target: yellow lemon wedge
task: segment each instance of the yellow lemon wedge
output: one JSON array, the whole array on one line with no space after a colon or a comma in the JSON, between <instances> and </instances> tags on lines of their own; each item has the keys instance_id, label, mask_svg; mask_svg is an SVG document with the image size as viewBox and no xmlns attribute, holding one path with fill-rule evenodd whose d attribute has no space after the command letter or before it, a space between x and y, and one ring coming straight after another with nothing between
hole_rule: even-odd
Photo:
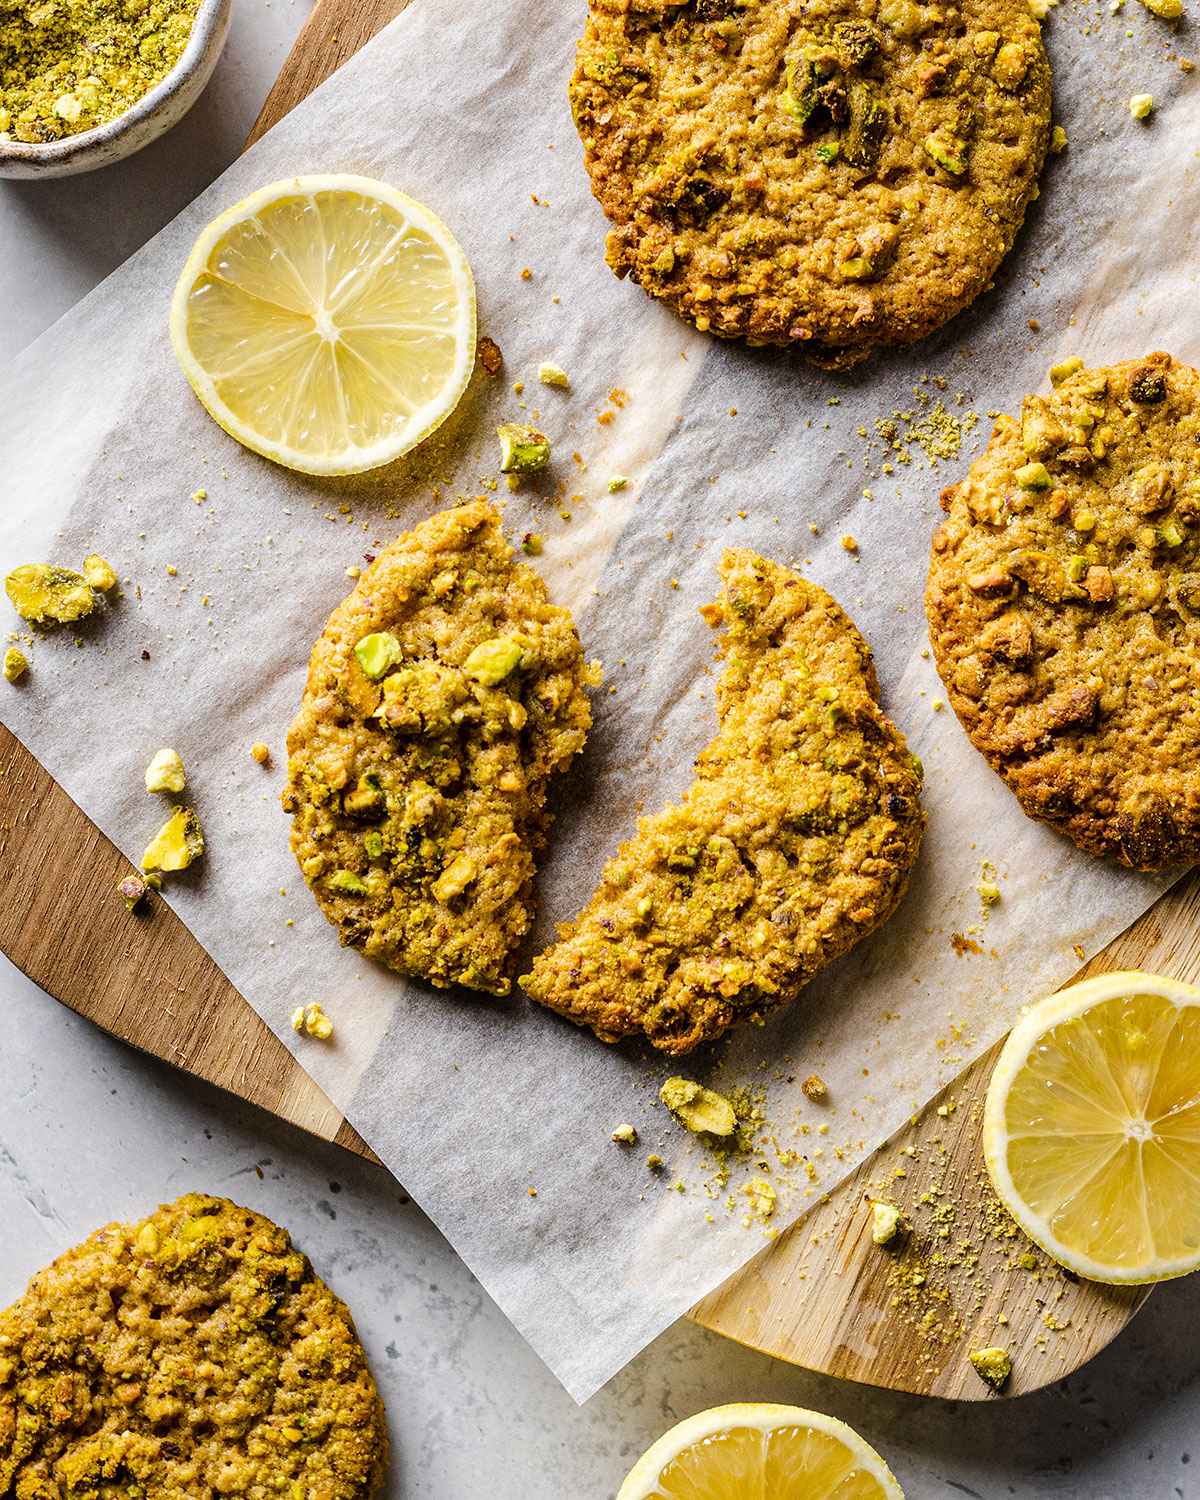
<instances>
[{"instance_id":1,"label":"yellow lemon wedge","mask_svg":"<svg viewBox=\"0 0 1200 1500\"><path fill-rule=\"evenodd\" d=\"M620 1489L617 1500L803 1500L903 1500L902 1490L880 1456L852 1428L832 1417L792 1406L755 1403L720 1406L697 1414L673 1427L643 1455Z\"/></svg>"},{"instance_id":2,"label":"yellow lemon wedge","mask_svg":"<svg viewBox=\"0 0 1200 1500\"><path fill-rule=\"evenodd\" d=\"M1058 1262L1086 1278L1109 1283L1148 1283L1184 1274L1200 1267L1200 989L1173 979L1140 972L1114 972L1083 981L1037 1003L1017 1023L1004 1046L990 1081L983 1121L984 1155L994 1189L1026 1233Z\"/></svg>"},{"instance_id":3,"label":"yellow lemon wedge","mask_svg":"<svg viewBox=\"0 0 1200 1500\"><path fill-rule=\"evenodd\" d=\"M308 175L273 183L250 195L214 220L198 237L179 279L172 302L170 332L175 354L197 397L220 425L246 447L290 468L318 475L346 475L381 466L408 452L442 423L458 404L472 372L476 343L475 292L467 257L449 230L430 210L386 183L355 175Z\"/></svg>"}]
</instances>

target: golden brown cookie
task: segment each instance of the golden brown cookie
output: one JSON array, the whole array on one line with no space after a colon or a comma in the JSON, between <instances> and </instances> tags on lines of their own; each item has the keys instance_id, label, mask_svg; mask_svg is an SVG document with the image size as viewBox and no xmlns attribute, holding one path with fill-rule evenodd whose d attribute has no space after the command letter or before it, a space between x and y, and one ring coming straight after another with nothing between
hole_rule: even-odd
<instances>
[{"instance_id":1,"label":"golden brown cookie","mask_svg":"<svg viewBox=\"0 0 1200 1500\"><path fill-rule=\"evenodd\" d=\"M926 600L931 643L952 704L971 740L1013 789L1027 815L1054 824L1083 848L1144 870L1200 859L1200 374L1162 352L1107 368L1085 370L1077 359L1055 368L1053 393L1026 397L1020 422L1000 417L986 451L941 499L948 516L935 533Z\"/></svg>"},{"instance_id":2,"label":"golden brown cookie","mask_svg":"<svg viewBox=\"0 0 1200 1500\"><path fill-rule=\"evenodd\" d=\"M536 852L544 845L549 819L544 806L550 778L567 767L583 745L592 720L585 687L593 681L569 612L550 603L539 575L514 559L493 507L481 500L434 515L383 551L332 615L312 654L303 701L288 736L289 776L282 803L293 816L292 849L325 915L338 929L342 941L391 966L442 987L455 983L497 994L509 992L510 955L531 923Z\"/></svg>"},{"instance_id":3,"label":"golden brown cookie","mask_svg":"<svg viewBox=\"0 0 1200 1500\"><path fill-rule=\"evenodd\" d=\"M880 346L906 344L935 330L987 288L1034 198L1050 132L1050 63L1025 0L960 0L939 6L904 0L593 0L569 93L594 191L610 220L608 263L704 330L760 343L797 344L823 363L852 364Z\"/></svg>"},{"instance_id":4,"label":"golden brown cookie","mask_svg":"<svg viewBox=\"0 0 1200 1500\"><path fill-rule=\"evenodd\" d=\"M852 622L827 593L784 567L739 549L722 560L723 597L703 612L710 624L728 627L718 650L726 663L717 688L719 732L697 760L696 780L680 803L639 821L637 832L609 862L591 902L519 981L530 996L611 1041L639 1032L665 1052L681 1053L789 1000L822 968L850 949L892 913L904 890L924 832L920 767L878 703L878 685L869 649Z\"/></svg>"},{"instance_id":5,"label":"golden brown cookie","mask_svg":"<svg viewBox=\"0 0 1200 1500\"><path fill-rule=\"evenodd\" d=\"M285 1229L222 1198L190 1193L133 1224L111 1223L33 1277L23 1297L0 1314L0 1495L40 1500L84 1500L135 1495L150 1500L219 1495L321 1496L323 1500L369 1500L381 1491L388 1447L383 1408L350 1315L293 1246Z\"/></svg>"}]
</instances>

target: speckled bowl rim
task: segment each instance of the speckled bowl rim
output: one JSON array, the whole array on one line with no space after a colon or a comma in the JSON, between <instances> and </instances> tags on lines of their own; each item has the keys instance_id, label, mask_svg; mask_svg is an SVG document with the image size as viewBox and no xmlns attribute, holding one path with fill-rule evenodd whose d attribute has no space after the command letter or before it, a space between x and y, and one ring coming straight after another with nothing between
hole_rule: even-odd
<instances>
[{"instance_id":1,"label":"speckled bowl rim","mask_svg":"<svg viewBox=\"0 0 1200 1500\"><path fill-rule=\"evenodd\" d=\"M200 0L186 47L174 66L156 85L119 116L89 129L66 136L52 142L28 143L0 137L0 169L7 162L28 162L47 166L68 161L93 145L117 142L130 130L150 118L187 86L207 56L226 19L229 0Z\"/></svg>"}]
</instances>

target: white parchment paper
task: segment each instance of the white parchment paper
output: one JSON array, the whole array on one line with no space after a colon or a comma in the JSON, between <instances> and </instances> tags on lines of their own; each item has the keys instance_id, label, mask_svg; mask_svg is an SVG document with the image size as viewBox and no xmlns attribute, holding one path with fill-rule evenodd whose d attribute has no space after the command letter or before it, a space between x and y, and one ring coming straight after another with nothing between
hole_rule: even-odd
<instances>
[{"instance_id":1,"label":"white parchment paper","mask_svg":"<svg viewBox=\"0 0 1200 1500\"><path fill-rule=\"evenodd\" d=\"M808 1153L815 1173L776 1171L782 1228L1007 1027L1020 1004L1057 983L1145 907L1164 884L1095 863L1022 815L945 711L925 645L921 595L938 495L986 435L986 417L957 459L932 471L922 456L884 476L859 433L896 409L916 412L919 380L954 411L1011 410L1067 352L1101 363L1163 347L1195 360L1200 224L1198 91L1172 60L1170 32L1136 7L1060 9L1049 24L1060 118L1071 136L994 291L931 342L834 381L786 355L711 343L610 275L564 92L583 4L420 0L114 276L30 348L0 382L0 567L47 557L74 566L96 548L128 579L122 599L84 632L39 638L28 683L0 694L3 718L103 830L136 860L163 813L141 790L144 762L163 743L182 751L210 844L202 868L170 883L168 898L228 975L446 1233L492 1295L575 1396L582 1400L695 1300L763 1246L762 1228L705 1191L701 1154L654 1102L667 1065L630 1047L613 1050L517 997L506 1003L425 990L340 950L294 869L278 801L285 730L298 701L309 648L363 553L495 474L494 424L532 410L557 444L553 480L508 502L509 529L546 535L541 568L607 670L591 742L563 791L553 847L542 873L542 940L586 898L604 860L635 815L684 789L692 756L713 731L711 637L695 608L715 595L718 552L737 543L798 564L848 606L876 650L887 705L926 764L930 829L911 890L894 921L813 985L789 1013L732 1041L720 1058L720 1081L764 1083L769 1121L783 1146ZM482 327L505 351L502 378L477 377L461 410L427 452L363 483L310 482L244 452L201 411L176 367L165 335L169 293L196 232L225 205L270 179L315 170L353 170L386 177L433 205L461 237L477 274ZM981 859L995 861L1004 895L970 953L956 955L950 939L978 922ZM335 1046L296 1039L288 1013L318 998L337 1022ZM571 372L569 395L539 387L534 369L549 357ZM797 1081L815 1068L831 1088L824 1113L802 1098ZM1144 89L1159 101L1149 125L1131 122L1124 101ZM636 1152L613 1146L608 1132L627 1119L642 1133ZM247 747L264 738L275 752L269 771L252 764ZM645 1171L648 1150L668 1160L663 1178ZM692 1074L709 1076L718 1058L689 1059ZM626 491L607 493L612 473L631 477Z\"/></svg>"}]
</instances>

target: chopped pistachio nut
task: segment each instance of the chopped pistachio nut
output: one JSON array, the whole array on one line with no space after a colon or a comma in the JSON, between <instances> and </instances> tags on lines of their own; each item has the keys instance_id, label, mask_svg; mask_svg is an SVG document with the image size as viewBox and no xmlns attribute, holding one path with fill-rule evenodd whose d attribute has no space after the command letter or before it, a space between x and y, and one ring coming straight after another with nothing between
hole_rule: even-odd
<instances>
[{"instance_id":1,"label":"chopped pistachio nut","mask_svg":"<svg viewBox=\"0 0 1200 1500\"><path fill-rule=\"evenodd\" d=\"M882 1200L869 1200L871 1211L871 1235L873 1243L883 1246L893 1242L900 1232L902 1215L899 1208Z\"/></svg>"},{"instance_id":2,"label":"chopped pistachio nut","mask_svg":"<svg viewBox=\"0 0 1200 1500\"><path fill-rule=\"evenodd\" d=\"M875 269L874 263L869 257L857 256L843 260L839 266L840 273L845 280L866 280L871 278Z\"/></svg>"},{"instance_id":3,"label":"chopped pistachio nut","mask_svg":"<svg viewBox=\"0 0 1200 1500\"><path fill-rule=\"evenodd\" d=\"M993 1346L970 1351L969 1356L970 1362L980 1378L994 1390L998 1392L1003 1389L1009 1378L1012 1368L1012 1361L1006 1350L1000 1347Z\"/></svg>"},{"instance_id":4,"label":"chopped pistachio nut","mask_svg":"<svg viewBox=\"0 0 1200 1500\"><path fill-rule=\"evenodd\" d=\"M540 382L547 386L560 389L570 389L570 380L568 374L563 368L553 362L544 362L539 365L537 374Z\"/></svg>"},{"instance_id":5,"label":"chopped pistachio nut","mask_svg":"<svg viewBox=\"0 0 1200 1500\"><path fill-rule=\"evenodd\" d=\"M380 680L402 659L402 648L396 636L388 631L370 633L360 639L354 647L354 653L364 674L372 680Z\"/></svg>"},{"instance_id":6,"label":"chopped pistachio nut","mask_svg":"<svg viewBox=\"0 0 1200 1500\"><path fill-rule=\"evenodd\" d=\"M147 896L150 890L159 888L161 884L155 877L145 877L134 872L123 877L117 882L116 889L129 912L133 912Z\"/></svg>"},{"instance_id":7,"label":"chopped pistachio nut","mask_svg":"<svg viewBox=\"0 0 1200 1500\"><path fill-rule=\"evenodd\" d=\"M1075 530L1081 532L1089 532L1095 529L1097 519L1095 513L1088 509L1077 511L1072 518L1072 524Z\"/></svg>"},{"instance_id":8,"label":"chopped pistachio nut","mask_svg":"<svg viewBox=\"0 0 1200 1500\"><path fill-rule=\"evenodd\" d=\"M534 428L509 422L496 429L501 445L501 458L500 469L502 473L519 475L535 473L545 469L549 464L551 456L551 446L549 440Z\"/></svg>"},{"instance_id":9,"label":"chopped pistachio nut","mask_svg":"<svg viewBox=\"0 0 1200 1500\"><path fill-rule=\"evenodd\" d=\"M774 1214L777 1203L777 1194L773 1185L763 1177L751 1179L741 1190L748 1198L751 1213L756 1217L764 1220L769 1218Z\"/></svg>"},{"instance_id":10,"label":"chopped pistachio nut","mask_svg":"<svg viewBox=\"0 0 1200 1500\"><path fill-rule=\"evenodd\" d=\"M431 887L432 894L437 901L445 903L463 892L478 872L472 857L462 854L452 860Z\"/></svg>"},{"instance_id":11,"label":"chopped pistachio nut","mask_svg":"<svg viewBox=\"0 0 1200 1500\"><path fill-rule=\"evenodd\" d=\"M1048 489L1053 485L1051 477L1043 462L1030 462L1016 469L1014 475L1019 486L1024 489L1038 491Z\"/></svg>"},{"instance_id":12,"label":"chopped pistachio nut","mask_svg":"<svg viewBox=\"0 0 1200 1500\"><path fill-rule=\"evenodd\" d=\"M621 1123L611 1132L611 1139L617 1143L629 1145L636 1144L638 1137L636 1129L631 1123Z\"/></svg>"},{"instance_id":13,"label":"chopped pistachio nut","mask_svg":"<svg viewBox=\"0 0 1200 1500\"><path fill-rule=\"evenodd\" d=\"M145 770L144 777L146 792L151 793L181 793L186 788L186 778L184 765L177 751L168 747L164 747L155 753Z\"/></svg>"},{"instance_id":14,"label":"chopped pistachio nut","mask_svg":"<svg viewBox=\"0 0 1200 1500\"><path fill-rule=\"evenodd\" d=\"M977 886L977 891L983 906L992 906L998 904L1001 898L1001 891L998 885L991 881L981 880Z\"/></svg>"},{"instance_id":15,"label":"chopped pistachio nut","mask_svg":"<svg viewBox=\"0 0 1200 1500\"><path fill-rule=\"evenodd\" d=\"M1061 384L1084 367L1083 360L1077 356L1071 356L1050 367L1049 376L1052 384L1056 387Z\"/></svg>"},{"instance_id":16,"label":"chopped pistachio nut","mask_svg":"<svg viewBox=\"0 0 1200 1500\"><path fill-rule=\"evenodd\" d=\"M17 646L10 646L5 650L3 662L3 673L6 680L11 683L16 683L27 671L30 665L26 656Z\"/></svg>"},{"instance_id":17,"label":"chopped pistachio nut","mask_svg":"<svg viewBox=\"0 0 1200 1500\"><path fill-rule=\"evenodd\" d=\"M859 550L859 545L855 537L850 534L842 535L841 541L841 545L844 550L851 554L857 554Z\"/></svg>"},{"instance_id":18,"label":"chopped pistachio nut","mask_svg":"<svg viewBox=\"0 0 1200 1500\"><path fill-rule=\"evenodd\" d=\"M118 580L114 569L105 559L97 554L91 554L83 560L83 575L88 584L94 589L106 592L116 587Z\"/></svg>"},{"instance_id":19,"label":"chopped pistachio nut","mask_svg":"<svg viewBox=\"0 0 1200 1500\"><path fill-rule=\"evenodd\" d=\"M1001 87L1009 91L1016 90L1025 78L1029 68L1029 58L1021 43L1009 42L1001 46L993 61L992 76Z\"/></svg>"},{"instance_id":20,"label":"chopped pistachio nut","mask_svg":"<svg viewBox=\"0 0 1200 1500\"><path fill-rule=\"evenodd\" d=\"M629 482L628 477L621 475L614 475L608 480L607 489L609 493L616 493L625 489Z\"/></svg>"},{"instance_id":21,"label":"chopped pistachio nut","mask_svg":"<svg viewBox=\"0 0 1200 1500\"><path fill-rule=\"evenodd\" d=\"M808 1099L813 1102L822 1102L828 1098L828 1087L822 1078L814 1073L805 1078L801 1085L801 1090Z\"/></svg>"},{"instance_id":22,"label":"chopped pistachio nut","mask_svg":"<svg viewBox=\"0 0 1200 1500\"><path fill-rule=\"evenodd\" d=\"M924 143L924 151L935 163L953 176L962 176L966 171L965 149L963 143L958 139L935 131L926 137Z\"/></svg>"},{"instance_id":23,"label":"chopped pistachio nut","mask_svg":"<svg viewBox=\"0 0 1200 1500\"><path fill-rule=\"evenodd\" d=\"M312 1036L320 1040L328 1040L333 1034L333 1024L318 1001L306 1005L296 1007L291 1014L290 1021L293 1030Z\"/></svg>"},{"instance_id":24,"label":"chopped pistachio nut","mask_svg":"<svg viewBox=\"0 0 1200 1500\"><path fill-rule=\"evenodd\" d=\"M26 564L18 567L7 575L5 588L11 603L21 617L34 623L71 623L89 615L97 606L98 596L83 576L53 564Z\"/></svg>"},{"instance_id":25,"label":"chopped pistachio nut","mask_svg":"<svg viewBox=\"0 0 1200 1500\"><path fill-rule=\"evenodd\" d=\"M524 535L521 546L522 552L528 556L540 556L544 549L544 539L540 534L531 532Z\"/></svg>"},{"instance_id":26,"label":"chopped pistachio nut","mask_svg":"<svg viewBox=\"0 0 1200 1500\"><path fill-rule=\"evenodd\" d=\"M1032 16L1039 21L1045 19L1051 9L1055 8L1060 0L1028 0L1029 9Z\"/></svg>"},{"instance_id":27,"label":"chopped pistachio nut","mask_svg":"<svg viewBox=\"0 0 1200 1500\"><path fill-rule=\"evenodd\" d=\"M327 882L329 889L344 895L363 896L368 894L368 888L364 880L355 872L344 869L334 870Z\"/></svg>"},{"instance_id":28,"label":"chopped pistachio nut","mask_svg":"<svg viewBox=\"0 0 1200 1500\"><path fill-rule=\"evenodd\" d=\"M203 855L205 848L204 839L198 815L192 808L181 807L176 809L146 849L142 861L143 871L156 870L170 872L186 869Z\"/></svg>"},{"instance_id":29,"label":"chopped pistachio nut","mask_svg":"<svg viewBox=\"0 0 1200 1500\"><path fill-rule=\"evenodd\" d=\"M521 642L514 637L497 637L481 643L472 650L463 665L464 673L483 686L496 686L520 666L524 658L525 650Z\"/></svg>"},{"instance_id":30,"label":"chopped pistachio nut","mask_svg":"<svg viewBox=\"0 0 1200 1500\"><path fill-rule=\"evenodd\" d=\"M818 144L814 151L817 159L825 165L831 165L840 156L840 144L836 142Z\"/></svg>"},{"instance_id":31,"label":"chopped pistachio nut","mask_svg":"<svg viewBox=\"0 0 1200 1500\"><path fill-rule=\"evenodd\" d=\"M1068 136L1064 127L1057 124L1053 126L1049 148L1052 154L1060 154L1068 147Z\"/></svg>"},{"instance_id":32,"label":"chopped pistachio nut","mask_svg":"<svg viewBox=\"0 0 1200 1500\"><path fill-rule=\"evenodd\" d=\"M1148 93L1140 93L1130 97L1128 105L1130 115L1135 120L1143 120L1149 117L1154 107L1154 97Z\"/></svg>"},{"instance_id":33,"label":"chopped pistachio nut","mask_svg":"<svg viewBox=\"0 0 1200 1500\"><path fill-rule=\"evenodd\" d=\"M661 1172L665 1165L664 1159L656 1153L652 1153L647 1158L647 1166L650 1171L655 1172Z\"/></svg>"},{"instance_id":34,"label":"chopped pistachio nut","mask_svg":"<svg viewBox=\"0 0 1200 1500\"><path fill-rule=\"evenodd\" d=\"M1169 548L1175 548L1181 546L1184 540L1184 535L1175 521L1169 520L1157 528L1157 539L1160 544Z\"/></svg>"},{"instance_id":35,"label":"chopped pistachio nut","mask_svg":"<svg viewBox=\"0 0 1200 1500\"><path fill-rule=\"evenodd\" d=\"M266 765L270 759L270 753L269 746L263 742L256 742L250 746L250 754L252 759L259 765Z\"/></svg>"},{"instance_id":36,"label":"chopped pistachio nut","mask_svg":"<svg viewBox=\"0 0 1200 1500\"><path fill-rule=\"evenodd\" d=\"M691 1080L676 1076L669 1078L663 1083L659 1095L661 1101L680 1124L695 1134L725 1137L734 1135L737 1125L737 1116L731 1103L722 1095Z\"/></svg>"}]
</instances>

